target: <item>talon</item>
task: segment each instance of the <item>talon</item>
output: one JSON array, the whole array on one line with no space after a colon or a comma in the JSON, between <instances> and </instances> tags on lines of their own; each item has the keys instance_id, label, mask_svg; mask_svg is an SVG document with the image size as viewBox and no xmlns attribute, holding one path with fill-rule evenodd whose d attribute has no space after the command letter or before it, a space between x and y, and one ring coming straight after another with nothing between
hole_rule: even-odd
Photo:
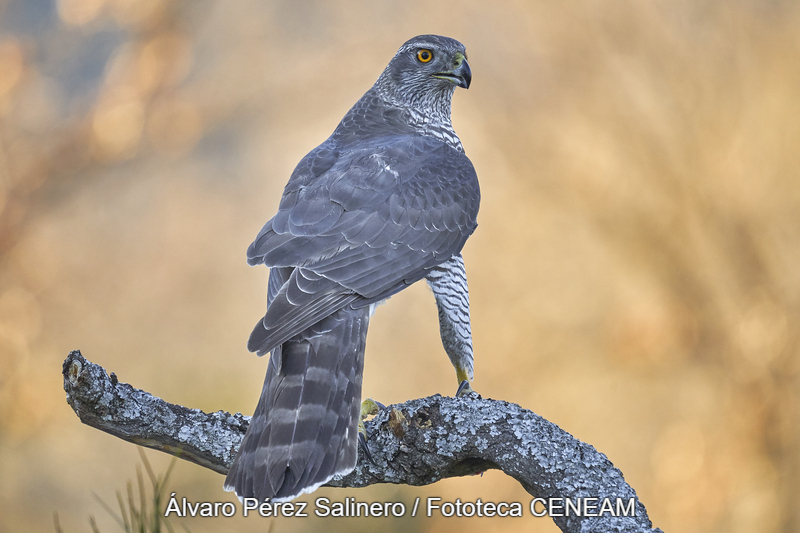
<instances>
[{"instance_id":1,"label":"talon","mask_svg":"<svg viewBox=\"0 0 800 533\"><path fill-rule=\"evenodd\" d=\"M359 445L363 452L366 458L370 463L375 464L371 454L368 448L365 433L361 431L363 423L360 423L358 438Z\"/></svg>"},{"instance_id":2,"label":"talon","mask_svg":"<svg viewBox=\"0 0 800 533\"><path fill-rule=\"evenodd\" d=\"M456 398L461 397L469 394L475 391L472 389L468 380L464 380L460 382L460 383L455 395Z\"/></svg>"}]
</instances>

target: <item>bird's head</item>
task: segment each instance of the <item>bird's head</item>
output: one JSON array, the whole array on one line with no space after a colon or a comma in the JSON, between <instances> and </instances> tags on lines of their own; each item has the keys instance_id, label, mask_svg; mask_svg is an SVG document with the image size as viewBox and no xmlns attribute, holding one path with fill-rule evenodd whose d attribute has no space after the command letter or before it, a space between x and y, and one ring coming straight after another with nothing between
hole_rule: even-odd
<instances>
[{"instance_id":1,"label":"bird's head","mask_svg":"<svg viewBox=\"0 0 800 533\"><path fill-rule=\"evenodd\" d=\"M464 45L454 39L435 35L422 35L413 38L403 44L383 72L376 85L379 91L396 103L417 107L436 102L449 104L455 87L469 88L471 80L471 71L467 59Z\"/></svg>"}]
</instances>

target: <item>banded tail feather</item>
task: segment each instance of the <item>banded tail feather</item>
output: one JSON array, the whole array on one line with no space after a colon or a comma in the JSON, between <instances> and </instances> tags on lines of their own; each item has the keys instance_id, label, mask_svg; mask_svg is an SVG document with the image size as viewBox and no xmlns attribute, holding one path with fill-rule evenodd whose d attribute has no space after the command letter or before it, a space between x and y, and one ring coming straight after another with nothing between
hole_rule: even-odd
<instances>
[{"instance_id":1,"label":"banded tail feather","mask_svg":"<svg viewBox=\"0 0 800 533\"><path fill-rule=\"evenodd\" d=\"M234 490L240 498L256 498L260 500L284 501L314 490L337 474L347 473L354 468L357 460L357 431L360 408L363 363L369 312L367 308L356 310L346 308L337 311L277 348L273 352L259 402L237 456L226 478L225 490Z\"/></svg>"}]
</instances>

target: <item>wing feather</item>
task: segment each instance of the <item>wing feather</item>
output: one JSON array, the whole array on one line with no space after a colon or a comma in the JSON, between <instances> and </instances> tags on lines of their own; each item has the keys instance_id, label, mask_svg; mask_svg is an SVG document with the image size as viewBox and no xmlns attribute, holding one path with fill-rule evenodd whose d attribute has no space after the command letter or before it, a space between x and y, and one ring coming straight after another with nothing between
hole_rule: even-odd
<instances>
[{"instance_id":1,"label":"wing feather","mask_svg":"<svg viewBox=\"0 0 800 533\"><path fill-rule=\"evenodd\" d=\"M284 192L278 214L264 226L248 250L248 262L292 271L281 278L283 285L276 291L265 316L251 335L249 348L261 355L345 305L360 307L359 301L381 299L422 278L431 268L457 254L475 228L480 195L474 169L464 154L435 139L410 135L396 135L361 146L339 147L322 145L299 164ZM318 164L316 152L324 148L324 164ZM328 166L320 175L312 172Z\"/></svg>"}]
</instances>

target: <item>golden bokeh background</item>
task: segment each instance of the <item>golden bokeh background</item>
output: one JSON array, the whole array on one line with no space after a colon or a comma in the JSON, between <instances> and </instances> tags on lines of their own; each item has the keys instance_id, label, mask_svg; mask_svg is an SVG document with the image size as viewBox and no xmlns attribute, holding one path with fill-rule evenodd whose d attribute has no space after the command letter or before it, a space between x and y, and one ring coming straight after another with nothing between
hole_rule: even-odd
<instances>
[{"instance_id":1,"label":"golden bokeh background","mask_svg":"<svg viewBox=\"0 0 800 533\"><path fill-rule=\"evenodd\" d=\"M71 349L164 400L202 409L253 412L267 363L244 349L251 327L264 311L267 269L246 266L245 249L275 208L295 162L329 135L341 117L374 81L402 42L419 33L441 33L465 42L474 76L473 86L454 95L454 124L481 178L483 197L478 229L464 249L470 283L478 392L530 408L606 454L635 488L656 526L673 532L800 532L800 378L800 4L792 1L729 0L434 2L348 1L0 0L0 531L52 532L55 511L65 532L86 531L92 514L103 532L119 530L92 494L112 504L140 461L134 446L81 424L64 400L60 364ZM382 306L371 321L363 393L388 403L455 390L455 377L438 339L435 304L425 285L419 283ZM557 531L549 518L278 519L274 531ZM385 486L356 490L321 489L315 496L412 503L416 496L440 496L446 500L531 501L516 481L492 470L481 477L450 479L424 488ZM191 501L236 501L222 490L222 476L179 461L169 489ZM270 518L173 519L195 531L266 531ZM164 472L170 458L150 451L153 467Z\"/></svg>"}]
</instances>

